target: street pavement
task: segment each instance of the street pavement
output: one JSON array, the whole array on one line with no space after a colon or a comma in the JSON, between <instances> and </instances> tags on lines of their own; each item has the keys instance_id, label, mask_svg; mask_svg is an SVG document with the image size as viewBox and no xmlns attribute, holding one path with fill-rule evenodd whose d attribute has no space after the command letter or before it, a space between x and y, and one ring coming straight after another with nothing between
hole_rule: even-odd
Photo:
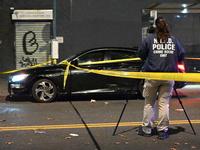
<instances>
[{"instance_id":1,"label":"street pavement","mask_svg":"<svg viewBox=\"0 0 200 150\"><path fill-rule=\"evenodd\" d=\"M169 138L164 140L157 139L157 133L155 129L153 137L144 137L137 135L138 128L141 124L143 110L144 100L138 97L132 97L127 104L117 129L116 126L123 108L125 104L126 100L121 97L104 98L94 97L61 97L58 101L50 103L37 103L31 102L29 97L24 97L9 99L5 96L0 96L0 150L82 150L142 150L146 149L151 150L183 150L200 149L200 108L199 110L200 102L200 90L199 92L200 85L189 85L178 91L183 105L191 122L190 125L185 114L175 93L170 102L170 119ZM115 128L116 130L115 134L113 135Z\"/></svg>"}]
</instances>

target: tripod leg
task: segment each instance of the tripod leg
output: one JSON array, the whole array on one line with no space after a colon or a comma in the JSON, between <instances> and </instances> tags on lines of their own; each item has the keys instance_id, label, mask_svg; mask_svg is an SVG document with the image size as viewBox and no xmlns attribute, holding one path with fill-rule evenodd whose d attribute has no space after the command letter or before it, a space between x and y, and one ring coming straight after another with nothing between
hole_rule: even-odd
<instances>
[{"instance_id":1,"label":"tripod leg","mask_svg":"<svg viewBox=\"0 0 200 150\"><path fill-rule=\"evenodd\" d=\"M128 102L128 99L127 99L124 106L118 121L114 131L113 133L113 137L115 134L117 129L123 114Z\"/></svg>"},{"instance_id":2,"label":"tripod leg","mask_svg":"<svg viewBox=\"0 0 200 150\"><path fill-rule=\"evenodd\" d=\"M182 107L186 116L186 118L187 118L190 125L193 131L194 135L196 135L196 133L190 120L183 105L181 100L176 90L176 88L174 88L174 90L176 94L180 104Z\"/></svg>"},{"instance_id":3,"label":"tripod leg","mask_svg":"<svg viewBox=\"0 0 200 150\"><path fill-rule=\"evenodd\" d=\"M115 134L121 119L123 115L125 109L128 103L129 98L130 100L131 93L133 89L134 85L134 82L129 93L126 101L120 116L118 120L117 124L113 133L113 137Z\"/></svg>"}]
</instances>

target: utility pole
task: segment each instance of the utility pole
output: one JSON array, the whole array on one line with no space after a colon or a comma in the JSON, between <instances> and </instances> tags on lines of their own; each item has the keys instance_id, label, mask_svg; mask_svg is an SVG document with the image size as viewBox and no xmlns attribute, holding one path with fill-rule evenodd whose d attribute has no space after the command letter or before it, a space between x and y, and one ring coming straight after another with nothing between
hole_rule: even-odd
<instances>
[{"instance_id":1,"label":"utility pole","mask_svg":"<svg viewBox=\"0 0 200 150\"><path fill-rule=\"evenodd\" d=\"M57 9L56 11L57 5L56 0L53 0L53 37L52 42L51 46L52 44L51 50L52 48L52 55L53 63L56 64L57 62L57 60L55 60L59 58L59 49L58 40L56 38L56 13Z\"/></svg>"},{"instance_id":2,"label":"utility pole","mask_svg":"<svg viewBox=\"0 0 200 150\"><path fill-rule=\"evenodd\" d=\"M57 5L56 0L53 0L53 39L56 39L56 13Z\"/></svg>"}]
</instances>

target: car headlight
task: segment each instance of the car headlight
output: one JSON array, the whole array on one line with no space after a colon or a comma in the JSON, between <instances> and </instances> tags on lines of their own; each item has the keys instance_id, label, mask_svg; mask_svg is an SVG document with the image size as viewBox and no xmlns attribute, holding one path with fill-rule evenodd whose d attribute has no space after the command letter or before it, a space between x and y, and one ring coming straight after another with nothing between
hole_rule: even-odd
<instances>
[{"instance_id":1,"label":"car headlight","mask_svg":"<svg viewBox=\"0 0 200 150\"><path fill-rule=\"evenodd\" d=\"M11 82L16 82L21 81L27 78L28 76L28 74L21 74L19 75L15 75L10 77Z\"/></svg>"}]
</instances>

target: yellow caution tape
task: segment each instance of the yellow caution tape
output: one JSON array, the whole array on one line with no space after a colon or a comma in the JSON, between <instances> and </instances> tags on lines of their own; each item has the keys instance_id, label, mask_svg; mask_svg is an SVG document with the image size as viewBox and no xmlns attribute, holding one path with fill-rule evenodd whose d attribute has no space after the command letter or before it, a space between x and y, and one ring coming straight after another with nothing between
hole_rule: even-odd
<instances>
[{"instance_id":1,"label":"yellow caution tape","mask_svg":"<svg viewBox=\"0 0 200 150\"><path fill-rule=\"evenodd\" d=\"M50 61L36 65L29 67L27 68L33 68L41 66L54 62L55 64L55 60L52 60ZM2 72L0 72L0 74L4 74L13 73L21 70L28 69L26 68L20 68L20 69L8 71Z\"/></svg>"},{"instance_id":2,"label":"yellow caution tape","mask_svg":"<svg viewBox=\"0 0 200 150\"><path fill-rule=\"evenodd\" d=\"M164 80L184 81L191 82L200 82L200 77L199 73L168 73L162 72L164 73L158 72L131 72L119 71L101 70L91 70L82 68L72 65L71 66L77 69L79 69L84 70L89 72L103 75L119 77L131 78L144 79Z\"/></svg>"},{"instance_id":3,"label":"yellow caution tape","mask_svg":"<svg viewBox=\"0 0 200 150\"><path fill-rule=\"evenodd\" d=\"M193 58L187 57L184 59L189 59L196 60L200 60L200 58Z\"/></svg>"},{"instance_id":4,"label":"yellow caution tape","mask_svg":"<svg viewBox=\"0 0 200 150\"><path fill-rule=\"evenodd\" d=\"M64 75L63 88L65 88L70 66L80 70L82 70L93 73L109 76L121 77L126 78L147 79L162 80L164 80L185 81L186 82L200 82L200 77L199 73L174 73L148 72L131 72L119 71L101 70L92 70L78 67L71 64L67 61L62 61L64 62L60 63L66 65L66 69ZM114 60L102 61L94 62L82 63L78 65L98 64L105 63L110 63L126 61L140 60L140 58L132 58L128 59L124 59ZM51 61L37 65L28 68L32 68L41 66L52 62L56 60L53 60ZM21 68L23 69L13 70L14 71L0 72L2 74L15 72L20 70L27 69L25 68Z\"/></svg>"},{"instance_id":5,"label":"yellow caution tape","mask_svg":"<svg viewBox=\"0 0 200 150\"><path fill-rule=\"evenodd\" d=\"M66 65L66 69L64 74L63 87L64 88L65 88L68 75L69 69L70 65L71 66L77 69L82 70L83 70L94 73L101 74L97 72L99 71L97 70L94 72L94 69L92 72L91 70L78 67L71 64L67 61L62 61L64 62L60 63ZM122 62L127 61L131 61L142 60L139 58L131 58L127 59L121 59L113 60L101 61L91 62L83 63L79 63L79 65L87 65L96 64L109 63ZM102 75L107 75L105 74L104 74Z\"/></svg>"},{"instance_id":6,"label":"yellow caution tape","mask_svg":"<svg viewBox=\"0 0 200 150\"><path fill-rule=\"evenodd\" d=\"M200 77L199 73L170 73L162 72L164 73L158 72L131 72L119 71L101 70L92 70L78 67L71 64L66 61L66 62L61 63L67 65L64 77L64 89L65 87L65 86L69 69L69 66L71 66L79 70L83 70L89 72L103 75L110 76L120 77L127 78L145 79L163 80L172 80L176 81L193 82L200 82ZM104 62L102 61L98 62L93 62L83 63L80 65L95 64L99 64ZM106 62L109 63L110 63L122 61L123 60L110 60ZM133 59L126 59L127 61L136 60L140 60L140 58L137 58Z\"/></svg>"},{"instance_id":7,"label":"yellow caution tape","mask_svg":"<svg viewBox=\"0 0 200 150\"><path fill-rule=\"evenodd\" d=\"M70 63L66 61L65 64L66 62L66 69L64 75L63 87L65 88L68 75L70 65L72 65Z\"/></svg>"},{"instance_id":8,"label":"yellow caution tape","mask_svg":"<svg viewBox=\"0 0 200 150\"><path fill-rule=\"evenodd\" d=\"M142 60L139 58L131 58L127 59L119 59L111 60L103 61L89 62L83 63L79 63L79 65L85 65L96 64L109 63L122 62L127 61L131 61Z\"/></svg>"},{"instance_id":9,"label":"yellow caution tape","mask_svg":"<svg viewBox=\"0 0 200 150\"><path fill-rule=\"evenodd\" d=\"M168 73L162 72L164 73L158 72L131 72L119 71L101 70L92 70L78 67L71 64L70 65L67 61L62 64L66 64L67 66L71 66L79 70L83 70L89 72L103 75L110 76L120 77L127 78L145 79L163 80L172 80L176 81L193 82L200 82L200 75L197 73ZM68 75L69 67L67 67L65 72L64 79L64 87L62 88L65 88L66 80L67 80L66 76Z\"/></svg>"}]
</instances>

